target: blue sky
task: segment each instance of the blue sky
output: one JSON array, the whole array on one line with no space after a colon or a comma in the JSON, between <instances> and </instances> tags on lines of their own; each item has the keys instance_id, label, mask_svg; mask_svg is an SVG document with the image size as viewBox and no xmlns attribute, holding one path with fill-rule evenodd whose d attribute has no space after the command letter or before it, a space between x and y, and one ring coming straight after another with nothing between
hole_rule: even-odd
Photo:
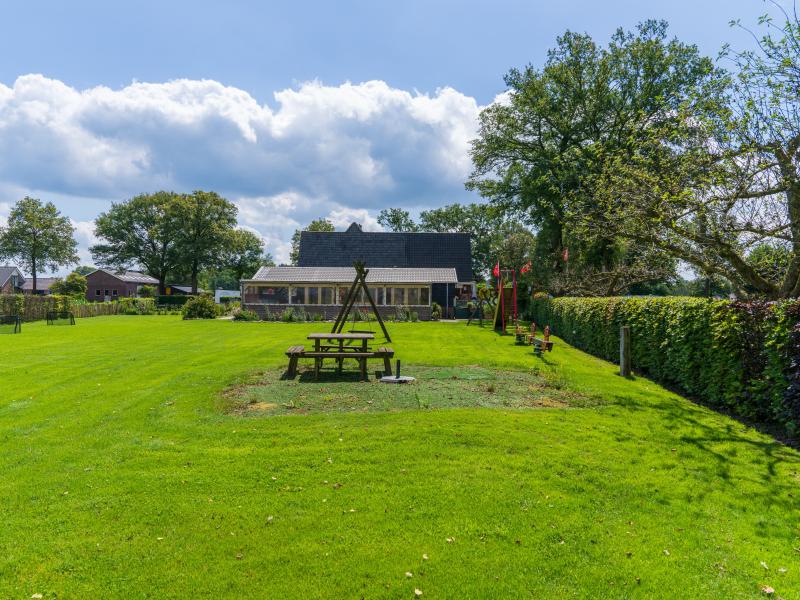
<instances>
[{"instance_id":1,"label":"blue sky","mask_svg":"<svg viewBox=\"0 0 800 600\"><path fill-rule=\"evenodd\" d=\"M239 205L241 224L262 234L272 254L285 260L292 230L318 216L328 216L340 227L355 218L372 228L381 207L403 205L415 211L456 201L475 200L462 186L470 165L466 152L478 111L503 91L502 76L511 67L542 63L557 35L568 29L587 32L604 42L619 25L628 29L647 17L668 19L673 34L714 56L726 40L741 48L752 41L727 24L734 17L752 25L767 6L760 0L708 0L657 2L623 0L543 2L495 1L314 2L172 1L153 2L41 1L6 3L0 19L0 220L13 202L26 193L52 200L76 222L83 258L92 239L91 220L112 201L161 188L183 191L203 187L221 192Z\"/></svg>"}]
</instances>

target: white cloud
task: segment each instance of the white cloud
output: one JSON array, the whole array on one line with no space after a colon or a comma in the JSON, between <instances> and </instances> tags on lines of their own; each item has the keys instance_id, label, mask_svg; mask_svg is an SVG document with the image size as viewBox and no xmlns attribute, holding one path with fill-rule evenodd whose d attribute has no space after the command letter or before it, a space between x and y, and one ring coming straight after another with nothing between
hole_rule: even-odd
<instances>
[{"instance_id":1,"label":"white cloud","mask_svg":"<svg viewBox=\"0 0 800 600\"><path fill-rule=\"evenodd\" d=\"M448 87L426 95L393 88L382 81L327 86L315 81L274 93L274 107L257 102L248 92L210 80L179 80L162 83L133 83L118 90L102 86L79 91L62 82L39 75L23 75L10 86L0 84L0 190L37 191L39 197L57 196L63 212L78 220L82 260L91 241L88 225L97 208L82 210L87 198L119 201L136 194L161 189L177 190L212 189L236 201L240 211L240 222L263 235L277 260L288 260L288 241L292 231L315 218L328 215L339 227L358 219L369 229L378 228L375 216L380 209L390 206L425 208L469 198L462 185L470 170L469 141L475 135L480 108L474 99Z\"/></svg>"},{"instance_id":2,"label":"white cloud","mask_svg":"<svg viewBox=\"0 0 800 600\"><path fill-rule=\"evenodd\" d=\"M336 228L341 229L347 228L351 223L356 222L361 224L364 231L383 231L383 229L374 217L365 209L356 209L344 207L340 207L332 210L328 215L327 218Z\"/></svg>"}]
</instances>

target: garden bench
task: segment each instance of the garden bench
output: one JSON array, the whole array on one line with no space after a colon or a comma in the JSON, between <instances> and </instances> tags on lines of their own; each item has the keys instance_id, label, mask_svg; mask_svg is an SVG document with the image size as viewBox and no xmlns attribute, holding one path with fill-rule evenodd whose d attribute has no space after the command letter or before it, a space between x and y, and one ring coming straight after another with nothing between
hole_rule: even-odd
<instances>
[{"instance_id":1,"label":"garden bench","mask_svg":"<svg viewBox=\"0 0 800 600\"><path fill-rule=\"evenodd\" d=\"M288 372L289 377L294 377L296 373L298 360L304 353L304 345L296 345L288 348L286 352L286 356L289 357L289 361Z\"/></svg>"}]
</instances>

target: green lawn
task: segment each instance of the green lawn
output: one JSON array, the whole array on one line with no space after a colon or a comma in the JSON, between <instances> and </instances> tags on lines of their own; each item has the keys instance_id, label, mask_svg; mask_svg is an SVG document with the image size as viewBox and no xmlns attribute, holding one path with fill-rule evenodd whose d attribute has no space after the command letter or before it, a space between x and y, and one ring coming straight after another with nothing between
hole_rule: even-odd
<instances>
[{"instance_id":1,"label":"green lawn","mask_svg":"<svg viewBox=\"0 0 800 600\"><path fill-rule=\"evenodd\" d=\"M695 405L646 380L619 378L614 367L560 343L542 359L486 329L450 323L390 324L394 349L418 384L399 390L373 382L281 381L285 349L324 325L180 321L177 317L118 317L80 319L74 328L26 324L21 335L0 335L0 598L177 598L196 597L281 598L413 598L415 588L426 598L575 597L752 598L767 584L782 598L800 598L800 454L732 420Z\"/></svg>"}]
</instances>

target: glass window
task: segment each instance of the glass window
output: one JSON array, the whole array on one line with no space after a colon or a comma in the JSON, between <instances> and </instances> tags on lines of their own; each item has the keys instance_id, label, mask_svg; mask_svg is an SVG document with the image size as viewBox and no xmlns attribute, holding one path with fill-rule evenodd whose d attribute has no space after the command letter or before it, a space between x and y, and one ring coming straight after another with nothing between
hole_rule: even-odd
<instances>
[{"instance_id":1,"label":"glass window","mask_svg":"<svg viewBox=\"0 0 800 600\"><path fill-rule=\"evenodd\" d=\"M430 288L424 287L420 289L420 305L430 305Z\"/></svg>"},{"instance_id":2,"label":"glass window","mask_svg":"<svg viewBox=\"0 0 800 600\"><path fill-rule=\"evenodd\" d=\"M261 287L257 288L259 292L259 301L265 304L288 304L288 287Z\"/></svg>"},{"instance_id":3,"label":"glass window","mask_svg":"<svg viewBox=\"0 0 800 600\"><path fill-rule=\"evenodd\" d=\"M376 305L384 305L384 288L380 287L369 287L370 295L371 293L372 298Z\"/></svg>"},{"instance_id":4,"label":"glass window","mask_svg":"<svg viewBox=\"0 0 800 600\"><path fill-rule=\"evenodd\" d=\"M407 305L420 305L420 288L407 288Z\"/></svg>"},{"instance_id":5,"label":"glass window","mask_svg":"<svg viewBox=\"0 0 800 600\"><path fill-rule=\"evenodd\" d=\"M307 303L311 305L319 304L319 288L315 287L308 287L308 298Z\"/></svg>"},{"instance_id":6,"label":"glass window","mask_svg":"<svg viewBox=\"0 0 800 600\"><path fill-rule=\"evenodd\" d=\"M406 304L405 297L405 288L392 288L392 304L397 305L402 305Z\"/></svg>"},{"instance_id":7,"label":"glass window","mask_svg":"<svg viewBox=\"0 0 800 600\"><path fill-rule=\"evenodd\" d=\"M95 295L99 297L100 295L101 297L101 291L102 290L99 289L95 290Z\"/></svg>"},{"instance_id":8,"label":"glass window","mask_svg":"<svg viewBox=\"0 0 800 600\"><path fill-rule=\"evenodd\" d=\"M319 289L321 293L320 297L321 299L320 303L329 305L333 304L334 292L334 288L328 287L323 287Z\"/></svg>"},{"instance_id":9,"label":"glass window","mask_svg":"<svg viewBox=\"0 0 800 600\"><path fill-rule=\"evenodd\" d=\"M291 304L305 304L305 287L291 287Z\"/></svg>"},{"instance_id":10,"label":"glass window","mask_svg":"<svg viewBox=\"0 0 800 600\"><path fill-rule=\"evenodd\" d=\"M339 294L339 298L338 303L343 305L346 299L349 288L345 288L341 287L342 288L338 288Z\"/></svg>"},{"instance_id":11,"label":"glass window","mask_svg":"<svg viewBox=\"0 0 800 600\"><path fill-rule=\"evenodd\" d=\"M118 290L114 289L112 291L112 295L115 296L119 295L118 294Z\"/></svg>"}]
</instances>

